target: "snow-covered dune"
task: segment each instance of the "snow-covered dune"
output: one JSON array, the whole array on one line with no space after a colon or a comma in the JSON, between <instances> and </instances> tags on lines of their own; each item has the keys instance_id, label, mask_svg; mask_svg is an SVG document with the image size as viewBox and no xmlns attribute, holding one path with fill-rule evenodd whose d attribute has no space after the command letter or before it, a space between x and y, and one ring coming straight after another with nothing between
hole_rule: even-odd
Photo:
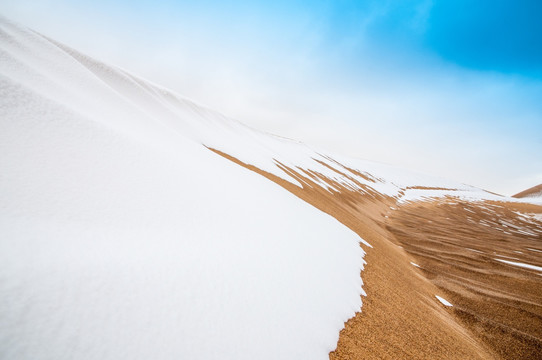
<instances>
[{"instance_id":1,"label":"snow-covered dune","mask_svg":"<svg viewBox=\"0 0 542 360\"><path fill-rule=\"evenodd\" d=\"M526 202L489 193L474 187L373 162L327 154L291 140L260 132L116 67L110 66L0 17L0 359L326 359L335 346L344 322L360 310L362 289L363 239L338 222L280 187L297 190L322 209L335 201L336 211L367 210L354 207L369 198L391 210L414 201L447 197L469 201L490 200ZM385 256L371 263L388 269ZM374 211L381 223L392 216ZM353 194L357 196L355 205L342 200ZM349 226L355 229L360 219L351 216ZM385 292L401 299L396 290L395 286Z\"/></svg>"},{"instance_id":2,"label":"snow-covered dune","mask_svg":"<svg viewBox=\"0 0 542 360\"><path fill-rule=\"evenodd\" d=\"M264 136L156 86L66 48L34 32L0 20L0 250L0 359L325 359L335 347L342 324L360 308L362 252L358 236L331 217L306 204L273 183L212 153L203 144L248 155L263 163L269 159ZM290 156L288 144L281 155Z\"/></svg>"}]
</instances>

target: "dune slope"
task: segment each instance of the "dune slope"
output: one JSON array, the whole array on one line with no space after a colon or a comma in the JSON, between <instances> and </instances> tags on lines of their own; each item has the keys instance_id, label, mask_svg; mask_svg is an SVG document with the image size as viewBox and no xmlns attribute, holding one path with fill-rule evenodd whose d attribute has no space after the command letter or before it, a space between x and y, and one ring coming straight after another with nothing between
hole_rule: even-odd
<instances>
[{"instance_id":1,"label":"dune slope","mask_svg":"<svg viewBox=\"0 0 542 360\"><path fill-rule=\"evenodd\" d=\"M518 198L529 198L533 197L534 198L538 197L538 198L542 197L542 184L535 186L531 188L525 190L517 194L513 195L513 197Z\"/></svg>"},{"instance_id":2,"label":"dune slope","mask_svg":"<svg viewBox=\"0 0 542 360\"><path fill-rule=\"evenodd\" d=\"M542 278L537 269L542 266L542 208L526 200L503 197L469 186L372 162L327 154L295 141L259 132L125 71L102 63L5 19L0 21L0 166L7 170L0 178L0 348L2 358L32 359L111 358L184 358L333 359L538 358L542 343L540 331Z\"/></svg>"},{"instance_id":3,"label":"dune slope","mask_svg":"<svg viewBox=\"0 0 542 360\"><path fill-rule=\"evenodd\" d=\"M202 145L198 137L203 129L214 129L215 135L229 132L230 122L162 89L52 42L36 33L2 20L0 24L0 189L0 357L4 359L255 359L325 359L335 347L343 323L361 307L363 253L358 236L335 220L263 178L215 155Z\"/></svg>"}]
</instances>

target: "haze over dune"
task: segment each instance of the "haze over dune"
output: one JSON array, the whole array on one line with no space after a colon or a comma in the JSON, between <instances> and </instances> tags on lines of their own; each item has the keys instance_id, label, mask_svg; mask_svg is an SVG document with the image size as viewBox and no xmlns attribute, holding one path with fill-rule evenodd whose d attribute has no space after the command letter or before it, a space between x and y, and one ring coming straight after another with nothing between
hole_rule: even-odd
<instances>
[{"instance_id":1,"label":"haze over dune","mask_svg":"<svg viewBox=\"0 0 542 360\"><path fill-rule=\"evenodd\" d=\"M250 359L473 358L534 359L542 357L542 261L542 207L524 199L500 196L475 187L368 161L321 152L299 142L255 130L119 68L107 65L38 33L0 18L0 167L5 170L0 177L0 352L4 359L226 359Z\"/></svg>"}]
</instances>

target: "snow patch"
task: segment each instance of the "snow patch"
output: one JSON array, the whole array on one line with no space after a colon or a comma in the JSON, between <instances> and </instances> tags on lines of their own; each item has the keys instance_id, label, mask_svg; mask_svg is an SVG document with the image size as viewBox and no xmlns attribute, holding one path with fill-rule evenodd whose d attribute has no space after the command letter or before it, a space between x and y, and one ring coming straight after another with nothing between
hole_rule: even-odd
<instances>
[{"instance_id":1,"label":"snow patch","mask_svg":"<svg viewBox=\"0 0 542 360\"><path fill-rule=\"evenodd\" d=\"M466 248L466 250L479 253L485 253L483 252L482 251L470 248Z\"/></svg>"},{"instance_id":2,"label":"snow patch","mask_svg":"<svg viewBox=\"0 0 542 360\"><path fill-rule=\"evenodd\" d=\"M437 295L434 296L444 305L448 307L452 307L453 306L450 302L443 298Z\"/></svg>"},{"instance_id":3,"label":"snow patch","mask_svg":"<svg viewBox=\"0 0 542 360\"><path fill-rule=\"evenodd\" d=\"M495 258L495 260L500 262L519 267L532 270L538 271L542 272L542 267L529 264L525 264L525 263L509 261Z\"/></svg>"}]
</instances>

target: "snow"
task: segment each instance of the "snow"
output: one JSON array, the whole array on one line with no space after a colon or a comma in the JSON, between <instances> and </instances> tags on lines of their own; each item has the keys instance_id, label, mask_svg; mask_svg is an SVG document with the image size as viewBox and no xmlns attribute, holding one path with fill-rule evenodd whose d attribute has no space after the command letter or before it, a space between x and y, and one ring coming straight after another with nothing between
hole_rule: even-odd
<instances>
[{"instance_id":1,"label":"snow","mask_svg":"<svg viewBox=\"0 0 542 360\"><path fill-rule=\"evenodd\" d=\"M465 249L470 251L479 253L483 253L482 251L470 248L465 248Z\"/></svg>"},{"instance_id":2,"label":"snow","mask_svg":"<svg viewBox=\"0 0 542 360\"><path fill-rule=\"evenodd\" d=\"M498 254L494 252L494 255L499 257L504 258L516 260L520 260L518 258L504 255Z\"/></svg>"},{"instance_id":3,"label":"snow","mask_svg":"<svg viewBox=\"0 0 542 360\"><path fill-rule=\"evenodd\" d=\"M542 197L526 197L522 198L512 198L514 199L518 200L516 201L519 202L528 203L538 205L542 205Z\"/></svg>"},{"instance_id":4,"label":"snow","mask_svg":"<svg viewBox=\"0 0 542 360\"><path fill-rule=\"evenodd\" d=\"M542 267L518 262L509 261L495 258L497 261L511 265L519 267L533 270L540 271L542 272Z\"/></svg>"},{"instance_id":5,"label":"snow","mask_svg":"<svg viewBox=\"0 0 542 360\"><path fill-rule=\"evenodd\" d=\"M303 166L309 155L297 155L298 145L265 136L114 67L107 66L5 20L0 20L0 169L0 338L2 358L11 359L301 359L328 359L328 352L334 349L344 322L360 309L363 291L360 273L363 262L358 236L329 216L308 205L265 178L236 165L207 150L202 143L240 156L278 174L272 158L282 156Z\"/></svg>"},{"instance_id":6,"label":"snow","mask_svg":"<svg viewBox=\"0 0 542 360\"><path fill-rule=\"evenodd\" d=\"M360 242L370 248L373 248L373 246L369 243L363 239L361 238L360 237Z\"/></svg>"},{"instance_id":7,"label":"snow","mask_svg":"<svg viewBox=\"0 0 542 360\"><path fill-rule=\"evenodd\" d=\"M450 302L443 298L437 295L434 296L444 305L448 307L452 307L453 306Z\"/></svg>"},{"instance_id":8,"label":"snow","mask_svg":"<svg viewBox=\"0 0 542 360\"><path fill-rule=\"evenodd\" d=\"M528 223L538 225L537 222L542 222L542 214L532 213L523 213L515 211L512 211L516 214L522 218L522 220ZM534 220L535 220L535 222L531 221Z\"/></svg>"},{"instance_id":9,"label":"snow","mask_svg":"<svg viewBox=\"0 0 542 360\"><path fill-rule=\"evenodd\" d=\"M180 359L328 359L328 352L334 349L344 322L359 310L364 292L359 274L365 263L359 243L373 247L334 219L309 206L270 181L207 150L216 149L300 187L313 186L297 177L301 174L332 194L343 188L362 193L371 192L395 198L398 204L435 199L476 201L491 200L524 202L531 201L497 196L471 186L365 160L329 155L295 141L262 133L116 67L109 66L43 36L0 18L0 169L0 341L3 357L22 359ZM452 305L438 296L443 305Z\"/></svg>"},{"instance_id":10,"label":"snow","mask_svg":"<svg viewBox=\"0 0 542 360\"><path fill-rule=\"evenodd\" d=\"M533 232L528 229L520 229L516 230L516 232L524 235L535 236L537 236L538 235L534 232Z\"/></svg>"},{"instance_id":11,"label":"snow","mask_svg":"<svg viewBox=\"0 0 542 360\"><path fill-rule=\"evenodd\" d=\"M448 189L425 189L421 188L417 189L407 189L404 191L404 195L399 198L399 203L406 203L429 200L446 199L450 202L451 199L457 199L469 202L483 201L487 200L496 201L512 201L521 202L521 200L492 194L482 190L464 185L457 185L449 184L450 188Z\"/></svg>"}]
</instances>

